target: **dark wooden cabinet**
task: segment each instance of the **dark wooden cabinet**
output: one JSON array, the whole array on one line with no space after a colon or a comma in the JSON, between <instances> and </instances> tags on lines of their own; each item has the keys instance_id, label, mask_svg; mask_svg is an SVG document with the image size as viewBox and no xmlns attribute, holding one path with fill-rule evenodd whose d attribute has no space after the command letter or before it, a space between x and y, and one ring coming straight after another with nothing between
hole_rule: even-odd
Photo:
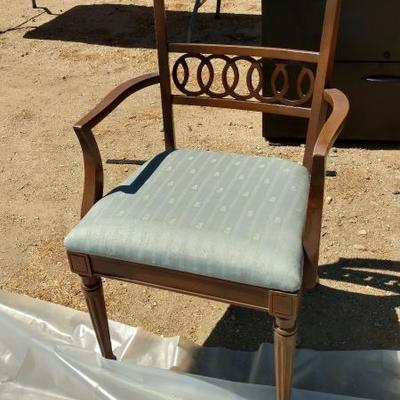
<instances>
[{"instance_id":1,"label":"dark wooden cabinet","mask_svg":"<svg viewBox=\"0 0 400 400\"><path fill-rule=\"evenodd\" d=\"M355 140L400 141L400 124L398 114L400 107L400 0L343 0L340 28L331 85L340 89L348 96L351 106L350 114L341 138ZM324 0L263 0L263 45L317 50L322 24ZM275 116L271 117L267 115L264 119L264 137L273 140L279 140L285 138L304 138L306 127L304 121L296 119L289 121ZM290 29L282 30L283 22L286 28L290 25Z\"/></svg>"}]
</instances>

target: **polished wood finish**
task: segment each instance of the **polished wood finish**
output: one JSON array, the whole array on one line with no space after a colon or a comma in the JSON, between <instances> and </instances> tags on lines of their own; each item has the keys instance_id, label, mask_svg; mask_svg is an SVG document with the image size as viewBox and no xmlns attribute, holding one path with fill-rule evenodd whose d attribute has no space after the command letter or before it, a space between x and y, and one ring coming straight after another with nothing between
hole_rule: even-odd
<instances>
[{"instance_id":1,"label":"polished wood finish","mask_svg":"<svg viewBox=\"0 0 400 400\"><path fill-rule=\"evenodd\" d=\"M84 161L84 187L82 204L81 209L81 217L83 217L96 201L102 198L104 180L101 156L95 139L91 129L100 122L110 113L126 98L141 89L160 82L159 74L153 73L129 80L118 86L112 91L91 111L74 125L74 130L79 140L82 149Z\"/></svg>"},{"instance_id":2,"label":"polished wood finish","mask_svg":"<svg viewBox=\"0 0 400 400\"><path fill-rule=\"evenodd\" d=\"M277 61L273 59L257 58L250 56L238 56L230 57L226 55L210 55L185 53L176 60L172 69L172 79L177 90L188 96L202 96L206 103L213 99L231 98L243 102L241 107L246 108L247 101L258 101L262 103L272 104L276 103L296 107L306 105L313 96L314 86L314 74L311 69L297 62ZM263 70L268 63L272 71L270 75L268 85L271 89L270 96L262 93L265 83L265 78ZM295 66L297 70L295 75L293 71L291 75L296 80L296 90L289 97L290 79L288 69ZM245 85L240 86L240 71L238 65L241 61L248 66L242 69L245 74ZM191 72L196 76L197 89L189 88ZM195 71L191 71L190 65L190 61L200 61ZM219 61L223 63L223 68L221 64L214 66L212 61ZM222 89L217 90L212 89L215 83ZM294 114L297 108L292 108Z\"/></svg>"},{"instance_id":3,"label":"polished wood finish","mask_svg":"<svg viewBox=\"0 0 400 400\"><path fill-rule=\"evenodd\" d=\"M326 0L326 12L320 53L286 49L196 44L168 44L165 16L164 0L155 0L155 21L159 66L159 74L150 74L128 81L114 89L108 96L74 126L83 151L85 176L81 215L85 215L88 211L103 195L103 169L100 153L92 129L120 104L126 97L150 85L160 84L166 149L175 149L175 143L172 108L172 104L220 107L264 112L308 118L310 122L309 133L305 151L304 164L310 172L311 180L306 223L303 238L305 262L304 269L303 288L312 288L319 278L317 273L324 187L326 156L341 130L349 108L348 99L340 92L334 89L324 90L329 71L329 63L333 53L341 0ZM107 358L113 358L100 277L113 278L221 301L267 312L276 319L274 327L277 400L290 400L296 332L296 322L303 291L289 293L172 270L166 267L145 265L86 254L68 253L71 270L81 276L86 300L103 356ZM247 81L248 94L238 93L235 84L228 84L228 69L235 70L235 62L240 60L248 62ZM182 57L194 57L204 65L194 74L200 89L194 92L185 86L185 70L190 69L189 64L181 62ZM217 76L210 64L214 57L226 62L221 80L225 92L211 92L212 81ZM297 98L288 98L290 80L286 78L286 65L298 64L299 74L297 81ZM258 90L266 78L274 85L272 98L264 97ZM260 66L266 60L276 65L270 77L266 77ZM171 74L169 63L169 52L184 54L175 63ZM171 76L178 90L182 94L173 94L171 90ZM315 79L313 74L306 63L317 64ZM255 70L260 74L258 83L254 84L252 75ZM208 70L208 82L203 82L203 68ZM304 89L306 76L311 86L311 90ZM184 70L183 81L178 72L179 68ZM329 110L329 118L324 122Z\"/></svg>"},{"instance_id":4,"label":"polished wood finish","mask_svg":"<svg viewBox=\"0 0 400 400\"><path fill-rule=\"evenodd\" d=\"M295 320L283 320L279 318L275 318L274 323L274 352L275 370L276 392L276 400L286 400L290 398L293 377L294 361L294 355L296 347L297 328Z\"/></svg>"},{"instance_id":5,"label":"polished wood finish","mask_svg":"<svg viewBox=\"0 0 400 400\"><path fill-rule=\"evenodd\" d=\"M313 148L326 117L326 104L323 100L324 90L331 72L338 30L341 5L341 0L327 0L322 32L318 63L315 82L314 96L312 102L312 112L308 127L306 139L306 146L304 154L303 164L310 169L312 164Z\"/></svg>"},{"instance_id":6,"label":"polished wood finish","mask_svg":"<svg viewBox=\"0 0 400 400\"><path fill-rule=\"evenodd\" d=\"M168 47L169 51L179 53L197 54L201 53L205 54L222 55L250 56L266 58L267 59L286 60L313 63L317 63L319 58L319 53L317 52L291 49L285 49L266 47L222 45L218 44L170 43Z\"/></svg>"},{"instance_id":7,"label":"polished wood finish","mask_svg":"<svg viewBox=\"0 0 400 400\"><path fill-rule=\"evenodd\" d=\"M113 353L110 337L108 322L105 305L101 278L97 277L82 277L82 282L81 286L84 294L91 319L96 335L102 355L106 358L111 359L116 359Z\"/></svg>"},{"instance_id":8,"label":"polished wood finish","mask_svg":"<svg viewBox=\"0 0 400 400\"><path fill-rule=\"evenodd\" d=\"M257 102L253 102L230 99L210 98L189 96L173 95L172 100L173 104L188 105L192 105L213 107L253 111L266 112L273 113L278 115L295 116L302 118L308 118L312 111L306 107L297 107L278 104L273 104Z\"/></svg>"},{"instance_id":9,"label":"polished wood finish","mask_svg":"<svg viewBox=\"0 0 400 400\"><path fill-rule=\"evenodd\" d=\"M128 97L134 93L146 87L156 84L160 82L160 78L158 73L149 73L136 78L131 79L119 85L114 89L92 110L74 125L74 129L91 129L100 122L120 104Z\"/></svg>"},{"instance_id":10,"label":"polished wood finish","mask_svg":"<svg viewBox=\"0 0 400 400\"><path fill-rule=\"evenodd\" d=\"M311 165L311 178L306 223L303 238L303 244L305 252L304 277L304 287L311 290L316 284L318 280L318 266L321 230L326 168L326 159L331 148L343 128L345 120L348 114L350 105L345 95L337 89L326 89L324 92L324 101L326 105L331 107L332 111L328 119L324 125L318 137L313 149Z\"/></svg>"},{"instance_id":11,"label":"polished wood finish","mask_svg":"<svg viewBox=\"0 0 400 400\"><path fill-rule=\"evenodd\" d=\"M166 22L166 14L164 4L157 4L158 0L154 0L154 17L158 55L158 62L160 78L160 84L162 108L165 140L165 145L167 149L175 149L175 145L174 128L171 95L171 87L168 50L168 38Z\"/></svg>"},{"instance_id":12,"label":"polished wood finish","mask_svg":"<svg viewBox=\"0 0 400 400\"><path fill-rule=\"evenodd\" d=\"M84 254L70 253L68 255L72 271L83 277L103 276L159 288L172 290L178 292L221 301L262 311L266 311L280 318L290 318L297 313L300 300L299 293L287 293L239 283L173 270L163 267L145 265L97 256L88 256Z\"/></svg>"}]
</instances>

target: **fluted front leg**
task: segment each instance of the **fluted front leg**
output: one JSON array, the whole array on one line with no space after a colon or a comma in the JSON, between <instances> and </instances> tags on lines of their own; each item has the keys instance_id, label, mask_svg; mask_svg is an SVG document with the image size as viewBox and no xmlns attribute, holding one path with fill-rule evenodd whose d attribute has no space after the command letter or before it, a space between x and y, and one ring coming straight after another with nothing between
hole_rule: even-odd
<instances>
[{"instance_id":1,"label":"fluted front leg","mask_svg":"<svg viewBox=\"0 0 400 400\"><path fill-rule=\"evenodd\" d=\"M290 400L291 396L294 361L296 346L296 341L297 331L296 320L283 320L275 317L274 328L274 351L275 367L276 389L276 400Z\"/></svg>"},{"instance_id":2,"label":"fluted front leg","mask_svg":"<svg viewBox=\"0 0 400 400\"><path fill-rule=\"evenodd\" d=\"M103 290L101 278L97 277L81 277L82 281L82 290L84 294L91 319L102 355L108 359L116 359L112 351L112 349L108 322L105 305Z\"/></svg>"}]
</instances>

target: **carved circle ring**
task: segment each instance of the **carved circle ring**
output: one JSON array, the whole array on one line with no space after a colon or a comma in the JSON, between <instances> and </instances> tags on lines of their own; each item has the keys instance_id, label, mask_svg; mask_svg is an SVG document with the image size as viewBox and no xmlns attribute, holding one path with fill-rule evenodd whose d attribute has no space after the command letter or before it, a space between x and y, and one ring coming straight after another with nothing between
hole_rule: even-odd
<instances>
[{"instance_id":1,"label":"carved circle ring","mask_svg":"<svg viewBox=\"0 0 400 400\"><path fill-rule=\"evenodd\" d=\"M270 79L272 94L271 98L261 94L263 87L263 59L255 59L249 56L237 56L231 58L225 55L184 54L178 58L173 67L172 76L175 85L179 91L189 96L196 96L205 95L215 98L222 98L230 96L238 100L248 100L253 98L263 102L271 103L276 102L287 105L297 106L306 103L312 97L314 84L314 76L312 71L307 67L300 64L301 69L297 76L296 85L297 99L288 99L287 96L289 89L289 75L287 69L289 63L272 61L275 65ZM221 82L223 87L223 91L217 92L211 89L215 78L215 73L212 60L223 60L225 64L221 72ZM240 61L244 61L250 64L247 70L246 77L246 84L248 93L244 94L237 93L240 77L240 73L237 64ZM187 89L190 77L190 70L187 59L196 59L200 61L197 67L196 75L196 79L199 89ZM178 69L181 68L182 72L181 80L178 77ZM229 71L232 71L232 78L228 80ZM307 91L302 91L307 80ZM254 79L255 71L259 77ZM206 69L207 73L203 73Z\"/></svg>"}]
</instances>

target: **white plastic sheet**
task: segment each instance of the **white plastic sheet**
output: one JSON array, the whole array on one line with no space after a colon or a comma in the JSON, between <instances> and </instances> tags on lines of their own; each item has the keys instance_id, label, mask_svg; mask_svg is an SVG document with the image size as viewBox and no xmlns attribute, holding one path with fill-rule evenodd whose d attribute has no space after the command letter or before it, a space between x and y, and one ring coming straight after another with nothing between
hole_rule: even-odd
<instances>
[{"instance_id":1,"label":"white plastic sheet","mask_svg":"<svg viewBox=\"0 0 400 400\"><path fill-rule=\"evenodd\" d=\"M216 348L205 348L181 342L178 337L166 338L156 336L137 328L111 321L111 332L114 349L119 361L104 360L100 355L93 331L87 314L53 304L6 292L0 290L0 400L28 399L86 400L91 399L123 400L127 399L152 400L243 400L274 399L272 352L271 345L262 345L258 352L248 353ZM400 352L392 351L317 352L305 350L297 350L293 400L386 399L400 399Z\"/></svg>"}]
</instances>

